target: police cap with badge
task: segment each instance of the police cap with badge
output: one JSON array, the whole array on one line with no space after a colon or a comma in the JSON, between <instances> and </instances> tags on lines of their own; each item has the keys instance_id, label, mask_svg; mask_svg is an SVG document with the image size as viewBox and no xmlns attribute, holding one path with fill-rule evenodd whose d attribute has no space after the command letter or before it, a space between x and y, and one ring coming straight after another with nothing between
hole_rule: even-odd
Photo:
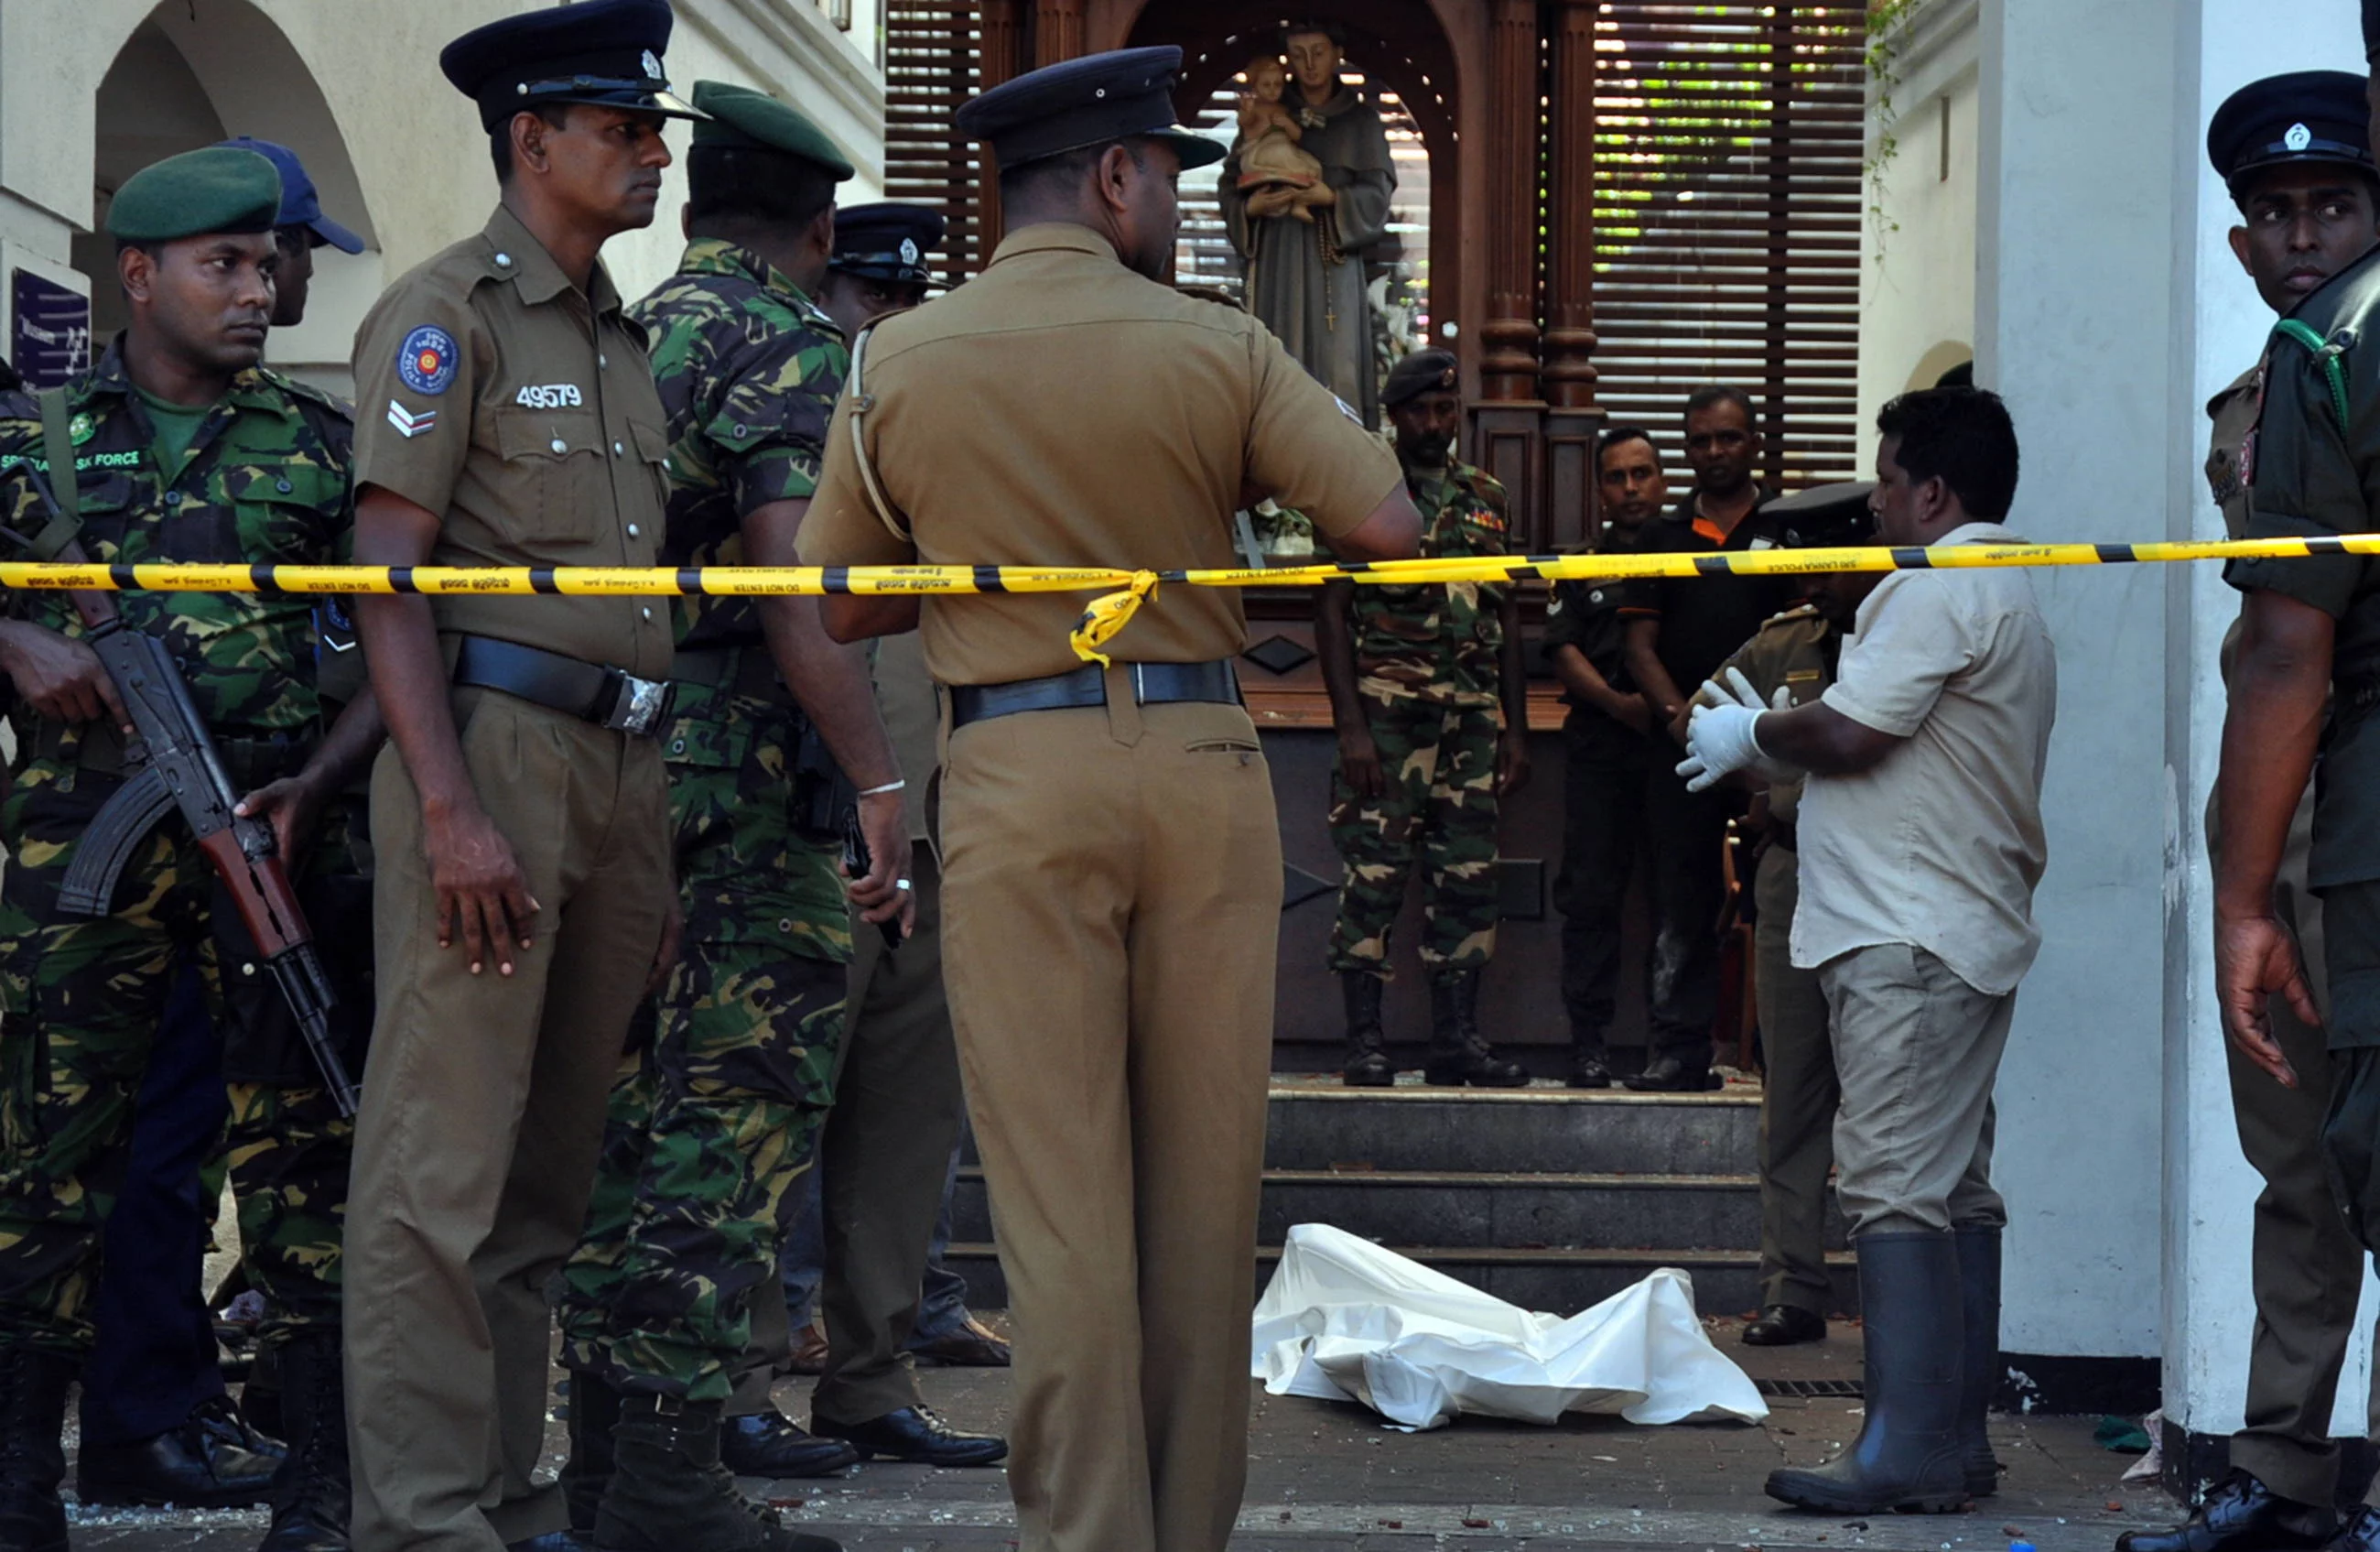
<instances>
[{"instance_id":1,"label":"police cap with badge","mask_svg":"<svg viewBox=\"0 0 2380 1552\"><path fill-rule=\"evenodd\" d=\"M1401 359L1387 376L1379 394L1379 402L1386 408L1396 408L1427 392L1459 388L1459 364L1453 353L1442 349L1431 348L1413 352Z\"/></svg>"},{"instance_id":2,"label":"police cap with badge","mask_svg":"<svg viewBox=\"0 0 2380 1552\"><path fill-rule=\"evenodd\" d=\"M521 110L549 104L582 104L698 119L700 112L671 92L661 64L674 21L668 0L585 0L578 4L534 10L484 25L453 41L440 53L440 69L458 91L477 101L483 127L492 133Z\"/></svg>"},{"instance_id":3,"label":"police cap with badge","mask_svg":"<svg viewBox=\"0 0 2380 1552\"><path fill-rule=\"evenodd\" d=\"M2206 138L2209 160L2235 199L2240 198L2249 175L2276 165L2307 162L2343 165L2374 175L2365 78L2343 72L2313 69L2265 78L2240 88L2218 107L2210 121Z\"/></svg>"},{"instance_id":4,"label":"police cap with badge","mask_svg":"<svg viewBox=\"0 0 2380 1552\"><path fill-rule=\"evenodd\" d=\"M925 262L925 256L940 245L947 226L942 214L929 207L895 202L880 202L838 209L831 269L856 276L892 284L929 287L941 283Z\"/></svg>"},{"instance_id":5,"label":"police cap with badge","mask_svg":"<svg viewBox=\"0 0 2380 1552\"><path fill-rule=\"evenodd\" d=\"M1815 548L1864 545L1875 543L1877 530L1868 501L1875 487L1872 482L1845 482L1815 486L1775 501L1761 508L1762 520L1779 535L1786 548Z\"/></svg>"},{"instance_id":6,"label":"police cap with badge","mask_svg":"<svg viewBox=\"0 0 2380 1552\"><path fill-rule=\"evenodd\" d=\"M1219 163L1227 153L1224 145L1183 128L1176 119L1172 99L1184 55L1179 47L1160 45L1111 51L1048 66L1000 84L965 103L955 115L955 128L969 139L989 143L1002 171L1068 153L1132 139L1155 140L1172 147L1184 170Z\"/></svg>"}]
</instances>

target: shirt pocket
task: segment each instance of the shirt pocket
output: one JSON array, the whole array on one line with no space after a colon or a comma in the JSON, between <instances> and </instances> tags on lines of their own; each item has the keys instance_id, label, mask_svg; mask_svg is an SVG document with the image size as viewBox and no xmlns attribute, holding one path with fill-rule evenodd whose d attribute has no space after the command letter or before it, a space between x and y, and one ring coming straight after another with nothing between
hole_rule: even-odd
<instances>
[{"instance_id":1,"label":"shirt pocket","mask_svg":"<svg viewBox=\"0 0 2380 1552\"><path fill-rule=\"evenodd\" d=\"M293 462L281 464L248 464L230 467L223 476L224 501L232 519L231 554L205 557L229 562L269 560L300 563L326 562L334 558L335 535L347 494L345 475L316 464Z\"/></svg>"},{"instance_id":2,"label":"shirt pocket","mask_svg":"<svg viewBox=\"0 0 2380 1552\"><path fill-rule=\"evenodd\" d=\"M641 516L632 509L621 512L630 565L649 566L656 563L662 536L661 529L670 493L668 464L671 444L665 428L657 422L633 418L628 421L629 447L643 470L651 493L651 510ZM635 523L638 532L627 536L625 524Z\"/></svg>"},{"instance_id":3,"label":"shirt pocket","mask_svg":"<svg viewBox=\"0 0 2380 1552\"><path fill-rule=\"evenodd\" d=\"M504 463L502 499L510 536L525 546L591 544L600 541L612 509L606 484L607 450L599 416L589 408L533 409L507 406L492 410L491 417L497 450Z\"/></svg>"}]
</instances>

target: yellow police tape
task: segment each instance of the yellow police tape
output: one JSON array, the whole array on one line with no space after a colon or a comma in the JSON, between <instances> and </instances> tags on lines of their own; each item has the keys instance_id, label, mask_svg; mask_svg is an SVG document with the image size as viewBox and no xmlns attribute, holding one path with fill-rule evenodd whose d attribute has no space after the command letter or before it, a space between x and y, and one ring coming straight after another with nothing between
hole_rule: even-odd
<instances>
[{"instance_id":1,"label":"yellow police tape","mask_svg":"<svg viewBox=\"0 0 2380 1552\"><path fill-rule=\"evenodd\" d=\"M147 563L125 566L0 561L0 589L450 595L467 594L601 596L943 595L1100 591L1070 634L1075 651L1087 661L1108 663L1099 649L1126 626L1144 600L1163 585L1230 587L1314 586L1334 581L1378 585L1580 580L2040 567L2380 555L2380 532L2318 537L2120 544L1975 544L1927 547L1771 548L1712 553L1477 556L1180 570L1008 566L909 565L838 568L492 568Z\"/></svg>"}]
</instances>

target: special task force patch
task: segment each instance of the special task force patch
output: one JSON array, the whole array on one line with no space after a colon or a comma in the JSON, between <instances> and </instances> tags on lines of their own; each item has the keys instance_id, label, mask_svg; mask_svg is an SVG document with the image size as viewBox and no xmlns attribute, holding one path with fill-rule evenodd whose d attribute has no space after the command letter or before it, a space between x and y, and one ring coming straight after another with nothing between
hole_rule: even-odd
<instances>
[{"instance_id":1,"label":"special task force patch","mask_svg":"<svg viewBox=\"0 0 2380 1552\"><path fill-rule=\"evenodd\" d=\"M442 394L452 385L457 370L458 348L453 337L442 328L426 324L410 331L399 348L396 365L402 383L415 392L431 396Z\"/></svg>"}]
</instances>

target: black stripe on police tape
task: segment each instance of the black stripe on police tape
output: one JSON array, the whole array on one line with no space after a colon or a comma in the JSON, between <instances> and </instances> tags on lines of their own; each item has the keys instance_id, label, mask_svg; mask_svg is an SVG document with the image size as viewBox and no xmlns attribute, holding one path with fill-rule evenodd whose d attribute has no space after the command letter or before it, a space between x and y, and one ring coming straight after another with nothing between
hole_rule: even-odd
<instances>
[{"instance_id":1,"label":"black stripe on police tape","mask_svg":"<svg viewBox=\"0 0 2380 1552\"><path fill-rule=\"evenodd\" d=\"M1001 574L1002 568L992 565L978 565L973 568L973 580L976 589L981 593L1006 593L1006 582Z\"/></svg>"},{"instance_id":2,"label":"black stripe on police tape","mask_svg":"<svg viewBox=\"0 0 2380 1552\"><path fill-rule=\"evenodd\" d=\"M707 592L702 579L702 568L695 567L679 568L676 574L676 581L681 593L691 595L701 595Z\"/></svg>"},{"instance_id":3,"label":"black stripe on police tape","mask_svg":"<svg viewBox=\"0 0 2380 1552\"><path fill-rule=\"evenodd\" d=\"M532 567L528 568L528 580L532 592L540 594L557 594L560 591L554 577L554 568L550 567Z\"/></svg>"}]
</instances>

